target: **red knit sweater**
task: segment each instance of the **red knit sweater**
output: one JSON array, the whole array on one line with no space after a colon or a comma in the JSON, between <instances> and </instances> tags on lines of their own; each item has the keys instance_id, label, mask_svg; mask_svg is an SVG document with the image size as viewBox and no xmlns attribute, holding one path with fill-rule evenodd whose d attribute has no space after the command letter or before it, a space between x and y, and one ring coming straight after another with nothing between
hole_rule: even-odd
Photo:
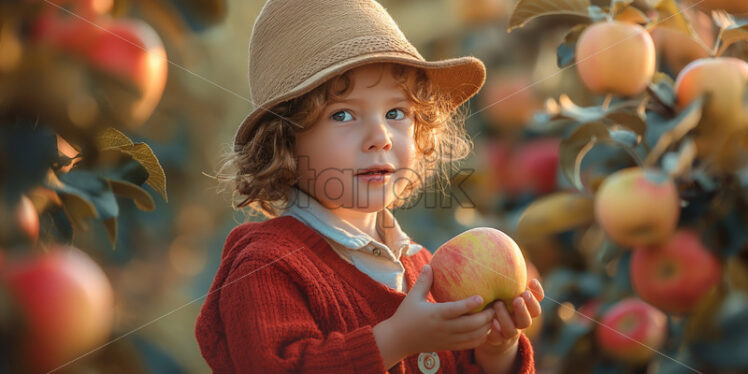
<instances>
[{"instance_id":1,"label":"red knit sweater","mask_svg":"<svg viewBox=\"0 0 748 374\"><path fill-rule=\"evenodd\" d=\"M203 356L215 373L386 373L372 330L373 325L392 316L406 295L377 282L341 258L317 232L291 216L281 216L264 222L246 223L234 228L226 240L220 266L196 322L196 336ZM440 373L481 373L482 369L473 361L473 350L439 352ZM402 256L408 290L412 287L423 265L430 261L431 253L424 249L411 257ZM520 373L534 373L533 352L528 339L522 334L518 354ZM415 353L392 367L389 373L420 373ZM430 293L427 300L434 302Z\"/></svg>"}]
</instances>

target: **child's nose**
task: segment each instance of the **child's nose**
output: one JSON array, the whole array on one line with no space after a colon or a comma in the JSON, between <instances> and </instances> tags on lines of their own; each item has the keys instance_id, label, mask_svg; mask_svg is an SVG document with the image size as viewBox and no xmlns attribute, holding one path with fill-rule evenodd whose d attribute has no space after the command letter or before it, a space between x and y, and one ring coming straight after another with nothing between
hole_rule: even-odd
<instances>
[{"instance_id":1,"label":"child's nose","mask_svg":"<svg viewBox=\"0 0 748 374\"><path fill-rule=\"evenodd\" d=\"M385 120L371 120L368 128L368 132L364 142L364 148L366 151L381 150L387 150L391 149L392 145L391 137L389 129Z\"/></svg>"}]
</instances>

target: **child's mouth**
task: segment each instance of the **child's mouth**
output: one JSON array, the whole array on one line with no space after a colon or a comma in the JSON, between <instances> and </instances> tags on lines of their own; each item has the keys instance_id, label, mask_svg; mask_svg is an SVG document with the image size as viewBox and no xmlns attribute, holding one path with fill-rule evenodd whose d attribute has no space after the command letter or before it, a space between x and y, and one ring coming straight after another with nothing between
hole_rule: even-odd
<instances>
[{"instance_id":1,"label":"child's mouth","mask_svg":"<svg viewBox=\"0 0 748 374\"><path fill-rule=\"evenodd\" d=\"M356 175L359 179L369 183L381 183L385 181L390 177L392 173L388 171L382 170L374 171L361 173Z\"/></svg>"}]
</instances>

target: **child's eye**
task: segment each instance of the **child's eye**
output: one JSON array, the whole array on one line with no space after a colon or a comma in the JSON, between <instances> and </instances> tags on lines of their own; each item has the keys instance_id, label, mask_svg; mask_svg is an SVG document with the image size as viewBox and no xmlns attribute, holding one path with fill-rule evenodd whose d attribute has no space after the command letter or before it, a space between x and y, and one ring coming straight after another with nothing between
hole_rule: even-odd
<instances>
[{"instance_id":1,"label":"child's eye","mask_svg":"<svg viewBox=\"0 0 748 374\"><path fill-rule=\"evenodd\" d=\"M403 110L399 109L391 109L387 114L387 119L391 119L396 120L404 119L406 114L405 113ZM402 117L397 118L393 118L389 115L394 112L395 112L398 111L401 113L402 113Z\"/></svg>"},{"instance_id":2,"label":"child's eye","mask_svg":"<svg viewBox=\"0 0 748 374\"><path fill-rule=\"evenodd\" d=\"M352 117L348 111L342 110L344 111L339 111L331 115L331 118L336 121L344 121L346 117L345 118L345 114L349 114L348 115L352 120ZM341 116L342 113L342 118Z\"/></svg>"}]
</instances>

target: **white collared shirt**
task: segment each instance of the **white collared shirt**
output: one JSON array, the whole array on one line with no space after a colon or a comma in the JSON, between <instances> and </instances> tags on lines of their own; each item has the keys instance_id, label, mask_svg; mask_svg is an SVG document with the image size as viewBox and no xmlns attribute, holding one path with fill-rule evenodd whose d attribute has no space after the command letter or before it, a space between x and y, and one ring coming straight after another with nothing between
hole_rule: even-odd
<instances>
[{"instance_id":1,"label":"white collared shirt","mask_svg":"<svg viewBox=\"0 0 748 374\"><path fill-rule=\"evenodd\" d=\"M407 292L404 280L404 267L400 259L401 255L410 256L420 251L423 247L417 244L411 244L409 236L403 232L391 211L386 208L377 212L376 221L376 230L385 243L381 243L351 224L347 221L338 217L305 192L292 185L289 191L289 204L280 216L291 215L322 235L338 255L375 280L401 292ZM391 223L386 226L384 222Z\"/></svg>"}]
</instances>

